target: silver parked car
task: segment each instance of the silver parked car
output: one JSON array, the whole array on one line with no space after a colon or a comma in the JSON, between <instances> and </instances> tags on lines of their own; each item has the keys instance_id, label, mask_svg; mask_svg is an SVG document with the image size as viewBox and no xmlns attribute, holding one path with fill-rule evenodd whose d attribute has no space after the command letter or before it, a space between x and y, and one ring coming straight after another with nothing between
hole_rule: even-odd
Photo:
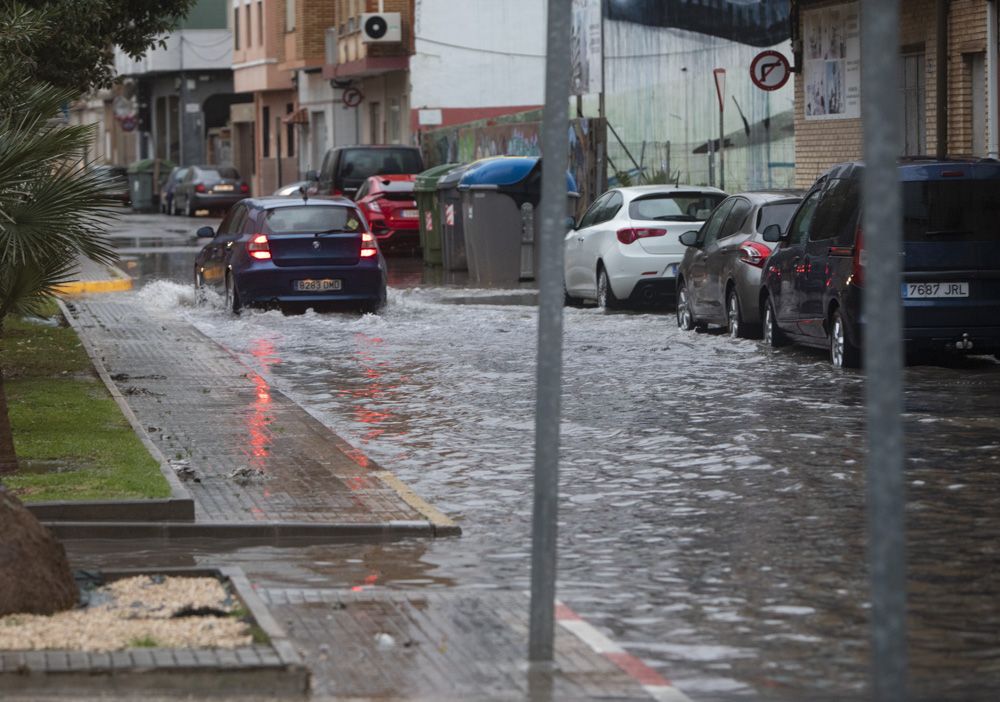
<instances>
[{"instance_id":1,"label":"silver parked car","mask_svg":"<svg viewBox=\"0 0 1000 702\"><path fill-rule=\"evenodd\" d=\"M769 225L777 224L783 231L802 198L800 193L785 192L749 192L732 196L723 201L698 230L686 232L679 240L688 247L678 270L677 287L677 326L685 330L717 324L727 327L731 336L742 337L759 332L760 314L758 303L761 276L764 264L771 252L771 246L764 242L762 233Z\"/></svg>"}]
</instances>

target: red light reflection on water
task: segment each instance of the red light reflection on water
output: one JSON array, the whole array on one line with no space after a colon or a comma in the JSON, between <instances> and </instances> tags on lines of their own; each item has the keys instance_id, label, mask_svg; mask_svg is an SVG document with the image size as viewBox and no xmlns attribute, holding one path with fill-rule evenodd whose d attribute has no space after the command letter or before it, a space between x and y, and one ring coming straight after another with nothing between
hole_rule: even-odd
<instances>
[{"instance_id":1,"label":"red light reflection on water","mask_svg":"<svg viewBox=\"0 0 1000 702\"><path fill-rule=\"evenodd\" d=\"M271 435L268 426L275 420L271 411L272 397L270 385L260 374L250 372L247 377L255 384L255 398L249 415L246 421L249 440L248 452L253 468L260 471L266 470L267 460L270 456ZM281 362L280 358L275 355L274 345L268 339L258 339L251 344L250 352L258 363L266 369Z\"/></svg>"}]
</instances>

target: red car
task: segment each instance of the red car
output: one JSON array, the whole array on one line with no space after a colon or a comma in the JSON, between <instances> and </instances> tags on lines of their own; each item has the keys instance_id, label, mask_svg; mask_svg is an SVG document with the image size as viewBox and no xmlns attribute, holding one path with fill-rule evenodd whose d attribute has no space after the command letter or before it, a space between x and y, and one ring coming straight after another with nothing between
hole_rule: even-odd
<instances>
[{"instance_id":1,"label":"red car","mask_svg":"<svg viewBox=\"0 0 1000 702\"><path fill-rule=\"evenodd\" d=\"M379 241L382 248L419 248L418 210L414 194L415 175L408 174L370 176L358 190L355 196L355 200L369 223L371 229Z\"/></svg>"}]
</instances>

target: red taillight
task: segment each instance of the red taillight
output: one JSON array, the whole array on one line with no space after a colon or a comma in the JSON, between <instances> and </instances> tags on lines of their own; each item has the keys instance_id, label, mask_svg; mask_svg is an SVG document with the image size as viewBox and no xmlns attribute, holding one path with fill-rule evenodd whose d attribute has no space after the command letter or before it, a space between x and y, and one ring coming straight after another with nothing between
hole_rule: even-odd
<instances>
[{"instance_id":1,"label":"red taillight","mask_svg":"<svg viewBox=\"0 0 1000 702\"><path fill-rule=\"evenodd\" d=\"M771 253L771 249L763 244L755 242L745 242L739 248L739 260L752 266L759 267L763 267L765 261Z\"/></svg>"},{"instance_id":2,"label":"red taillight","mask_svg":"<svg viewBox=\"0 0 1000 702\"><path fill-rule=\"evenodd\" d=\"M199 193L202 193L206 192L206 187L203 183L198 183L195 187L195 191Z\"/></svg>"},{"instance_id":3,"label":"red taillight","mask_svg":"<svg viewBox=\"0 0 1000 702\"><path fill-rule=\"evenodd\" d=\"M375 247L375 237L369 232L363 232L362 235L361 249L360 256L364 258L376 256L378 251Z\"/></svg>"},{"instance_id":4,"label":"red taillight","mask_svg":"<svg viewBox=\"0 0 1000 702\"><path fill-rule=\"evenodd\" d=\"M269 248L269 244L267 236L263 234L258 234L253 236L247 246L248 251L251 257L258 260L266 260L271 259L271 253Z\"/></svg>"},{"instance_id":5,"label":"red taillight","mask_svg":"<svg viewBox=\"0 0 1000 702\"><path fill-rule=\"evenodd\" d=\"M632 243L638 239L663 236L667 233L667 229L647 228L625 228L617 231L617 237L620 242L627 245Z\"/></svg>"},{"instance_id":6,"label":"red taillight","mask_svg":"<svg viewBox=\"0 0 1000 702\"><path fill-rule=\"evenodd\" d=\"M341 196L343 192L335 188L331 188L330 193L331 196Z\"/></svg>"},{"instance_id":7,"label":"red taillight","mask_svg":"<svg viewBox=\"0 0 1000 702\"><path fill-rule=\"evenodd\" d=\"M248 184L244 183L240 184L240 189L241 193L247 193L249 192L249 188Z\"/></svg>"},{"instance_id":8,"label":"red taillight","mask_svg":"<svg viewBox=\"0 0 1000 702\"><path fill-rule=\"evenodd\" d=\"M863 246L862 228L860 222L856 229L851 281L855 285L862 286L864 281L864 270L866 255Z\"/></svg>"}]
</instances>

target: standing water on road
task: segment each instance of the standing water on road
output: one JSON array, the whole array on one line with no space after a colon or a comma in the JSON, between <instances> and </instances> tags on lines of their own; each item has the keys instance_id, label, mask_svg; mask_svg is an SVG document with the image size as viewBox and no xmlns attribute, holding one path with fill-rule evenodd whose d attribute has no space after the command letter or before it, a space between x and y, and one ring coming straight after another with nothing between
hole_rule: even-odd
<instances>
[{"instance_id":1,"label":"standing water on road","mask_svg":"<svg viewBox=\"0 0 1000 702\"><path fill-rule=\"evenodd\" d=\"M560 598L653 664L689 694L801 698L803 689L852 696L867 685L867 583L864 548L864 419L862 375L832 370L823 356L799 349L772 353L753 342L678 331L671 315L607 314L595 309L566 309L560 531ZM461 524L462 539L381 545L373 557L386 564L383 586L448 585L526 590L529 584L536 308L501 304L505 293L438 288L391 289L388 309L380 316L248 313L236 318L211 305L196 307L188 286L156 281L139 293L144 304L187 317L198 328L238 354L252 368ZM907 376L910 631L914 688L929 698L960 694L987 699L1000 687L1000 580L996 546L1000 531L1000 364L980 357L941 367L911 367ZM523 291L510 291L510 302L522 302ZM408 569L393 561L419 559Z\"/></svg>"}]
</instances>

